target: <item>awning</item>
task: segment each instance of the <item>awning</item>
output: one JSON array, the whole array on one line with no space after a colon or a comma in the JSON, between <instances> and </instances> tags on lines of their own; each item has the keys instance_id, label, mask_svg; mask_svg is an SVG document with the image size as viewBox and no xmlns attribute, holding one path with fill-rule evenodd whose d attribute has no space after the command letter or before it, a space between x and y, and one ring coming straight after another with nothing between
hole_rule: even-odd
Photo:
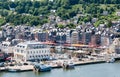
<instances>
[{"instance_id":1,"label":"awning","mask_svg":"<svg viewBox=\"0 0 120 77\"><path fill-rule=\"evenodd\" d=\"M88 45L78 44L71 44L71 46L78 47L88 47Z\"/></svg>"}]
</instances>

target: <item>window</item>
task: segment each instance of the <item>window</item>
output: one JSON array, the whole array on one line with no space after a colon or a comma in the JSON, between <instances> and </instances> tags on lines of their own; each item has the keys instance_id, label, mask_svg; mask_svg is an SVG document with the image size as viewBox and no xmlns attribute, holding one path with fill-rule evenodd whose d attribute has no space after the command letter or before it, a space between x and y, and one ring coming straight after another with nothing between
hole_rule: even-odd
<instances>
[{"instance_id":1,"label":"window","mask_svg":"<svg viewBox=\"0 0 120 77\"><path fill-rule=\"evenodd\" d=\"M21 50L21 53L23 53L23 50Z\"/></svg>"},{"instance_id":2,"label":"window","mask_svg":"<svg viewBox=\"0 0 120 77\"><path fill-rule=\"evenodd\" d=\"M29 51L26 53L29 54Z\"/></svg>"},{"instance_id":3,"label":"window","mask_svg":"<svg viewBox=\"0 0 120 77\"><path fill-rule=\"evenodd\" d=\"M22 47L25 48L25 46Z\"/></svg>"},{"instance_id":4,"label":"window","mask_svg":"<svg viewBox=\"0 0 120 77\"><path fill-rule=\"evenodd\" d=\"M21 45L20 48L22 47Z\"/></svg>"},{"instance_id":5,"label":"window","mask_svg":"<svg viewBox=\"0 0 120 77\"><path fill-rule=\"evenodd\" d=\"M16 46L19 47L19 45Z\"/></svg>"},{"instance_id":6,"label":"window","mask_svg":"<svg viewBox=\"0 0 120 77\"><path fill-rule=\"evenodd\" d=\"M19 52L19 49L17 49L17 52Z\"/></svg>"},{"instance_id":7,"label":"window","mask_svg":"<svg viewBox=\"0 0 120 77\"><path fill-rule=\"evenodd\" d=\"M42 53L42 51L39 52Z\"/></svg>"},{"instance_id":8,"label":"window","mask_svg":"<svg viewBox=\"0 0 120 77\"><path fill-rule=\"evenodd\" d=\"M43 56L46 57L46 55Z\"/></svg>"}]
</instances>

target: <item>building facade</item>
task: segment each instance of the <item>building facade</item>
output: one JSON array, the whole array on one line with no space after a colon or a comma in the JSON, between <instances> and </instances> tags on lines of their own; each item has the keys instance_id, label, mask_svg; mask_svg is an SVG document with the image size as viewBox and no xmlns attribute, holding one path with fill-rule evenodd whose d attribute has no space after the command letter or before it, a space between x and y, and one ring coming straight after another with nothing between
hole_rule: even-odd
<instances>
[{"instance_id":1,"label":"building facade","mask_svg":"<svg viewBox=\"0 0 120 77\"><path fill-rule=\"evenodd\" d=\"M77 31L73 31L71 35L71 43L74 44L78 44L79 42L79 33Z\"/></svg>"},{"instance_id":2,"label":"building facade","mask_svg":"<svg viewBox=\"0 0 120 77\"><path fill-rule=\"evenodd\" d=\"M21 61L29 61L42 60L46 60L50 58L50 48L46 45L39 42L29 41L25 42L23 42L16 45L14 49L14 58Z\"/></svg>"}]
</instances>

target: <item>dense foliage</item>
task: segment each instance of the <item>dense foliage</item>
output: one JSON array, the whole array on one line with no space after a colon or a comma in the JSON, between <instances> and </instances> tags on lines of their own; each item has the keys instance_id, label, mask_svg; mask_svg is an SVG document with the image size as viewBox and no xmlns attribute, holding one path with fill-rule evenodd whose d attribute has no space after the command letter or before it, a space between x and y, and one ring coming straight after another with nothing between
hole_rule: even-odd
<instances>
[{"instance_id":1,"label":"dense foliage","mask_svg":"<svg viewBox=\"0 0 120 77\"><path fill-rule=\"evenodd\" d=\"M92 15L88 15L79 18L79 22L77 23L81 23L81 21L88 22L94 17L101 19L107 20L110 21L112 16L115 19L119 18L117 17L116 17L112 14L116 13L114 12L120 9L120 0L52 0L54 1L50 0L31 1L29 0L17 0L14 2L13 2L9 0L0 0L0 14L2 18L0 24L0 25L6 23L4 22L9 22L15 24L13 25L25 24L32 25L30 26L37 25L41 25L47 22L49 22L48 17L51 13L51 10L56 10L55 16L56 15L60 16L63 20L69 19L75 16L77 15L75 14L90 14ZM108 17L102 15L103 11L108 11L109 15ZM96 24L100 22L101 21L94 23ZM42 15L42 20L41 18Z\"/></svg>"}]
</instances>

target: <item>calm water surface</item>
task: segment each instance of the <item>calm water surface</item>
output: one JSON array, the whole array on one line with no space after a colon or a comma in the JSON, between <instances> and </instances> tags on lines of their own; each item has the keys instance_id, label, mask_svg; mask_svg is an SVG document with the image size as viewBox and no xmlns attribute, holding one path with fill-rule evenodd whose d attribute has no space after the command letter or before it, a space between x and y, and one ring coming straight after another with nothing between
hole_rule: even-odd
<instances>
[{"instance_id":1,"label":"calm water surface","mask_svg":"<svg viewBox=\"0 0 120 77\"><path fill-rule=\"evenodd\" d=\"M63 70L62 68L58 69L54 69L50 72L40 73L36 73L32 71L28 72L11 73L9 72L0 72L0 77L120 77L120 62L115 62L117 63L108 63L98 64L88 65L76 66L75 69L71 70Z\"/></svg>"}]
</instances>

